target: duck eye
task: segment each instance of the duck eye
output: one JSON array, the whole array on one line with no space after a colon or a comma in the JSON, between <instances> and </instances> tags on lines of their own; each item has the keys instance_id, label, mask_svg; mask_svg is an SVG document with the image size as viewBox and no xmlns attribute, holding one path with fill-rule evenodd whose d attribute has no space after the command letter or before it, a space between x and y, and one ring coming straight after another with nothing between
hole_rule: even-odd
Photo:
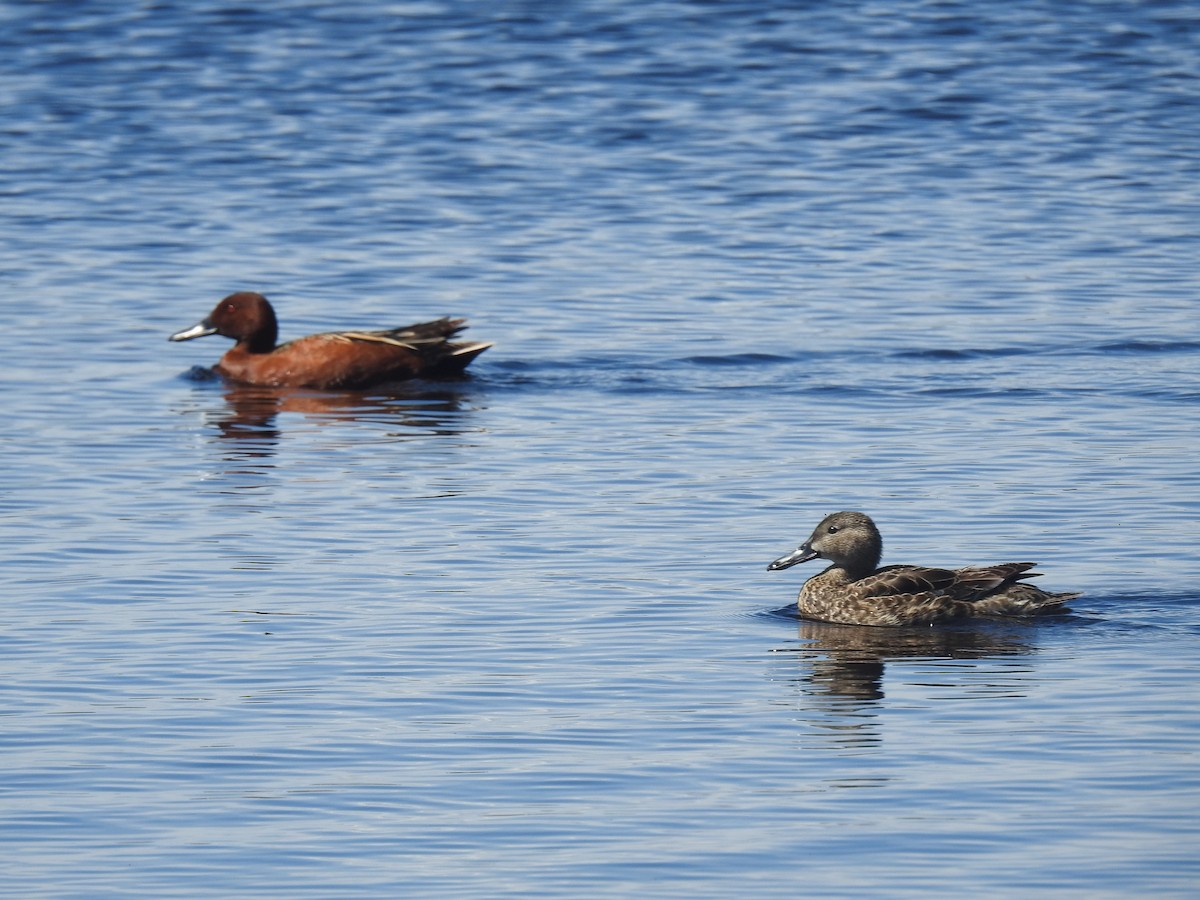
<instances>
[{"instance_id":1,"label":"duck eye","mask_svg":"<svg viewBox=\"0 0 1200 900\"><path fill-rule=\"evenodd\" d=\"M830 525L827 530L829 534L835 534L839 531L838 526L834 525Z\"/></svg>"}]
</instances>

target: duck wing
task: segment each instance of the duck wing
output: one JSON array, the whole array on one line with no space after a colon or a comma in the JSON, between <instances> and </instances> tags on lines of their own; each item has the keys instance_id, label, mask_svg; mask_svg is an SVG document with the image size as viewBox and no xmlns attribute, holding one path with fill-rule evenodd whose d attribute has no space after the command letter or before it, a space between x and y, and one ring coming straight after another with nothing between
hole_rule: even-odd
<instances>
[{"instance_id":1,"label":"duck wing","mask_svg":"<svg viewBox=\"0 0 1200 900\"><path fill-rule=\"evenodd\" d=\"M894 565L882 568L854 582L854 591L857 595L865 597L883 597L918 594L934 594L941 593L954 584L957 573L951 570L909 565Z\"/></svg>"},{"instance_id":2,"label":"duck wing","mask_svg":"<svg viewBox=\"0 0 1200 900\"><path fill-rule=\"evenodd\" d=\"M946 590L958 599L973 601L979 600L991 594L1003 591L1022 580L1038 576L1040 573L1029 572L1036 563L1028 562L998 564L984 567L968 567L956 570L952 573L954 577L953 583Z\"/></svg>"},{"instance_id":3,"label":"duck wing","mask_svg":"<svg viewBox=\"0 0 1200 900\"><path fill-rule=\"evenodd\" d=\"M1018 582L1039 575L1029 571L1035 563L1021 562L982 567L968 567L956 570L910 565L886 566L854 583L855 593L865 597L880 597L915 594L941 594L959 600L975 601L996 592L1004 590Z\"/></svg>"},{"instance_id":4,"label":"duck wing","mask_svg":"<svg viewBox=\"0 0 1200 900\"><path fill-rule=\"evenodd\" d=\"M380 343L415 349L420 345L439 344L444 343L467 327L466 320L445 317L438 320L390 329L374 331L346 331L333 333L329 336L346 341Z\"/></svg>"}]
</instances>

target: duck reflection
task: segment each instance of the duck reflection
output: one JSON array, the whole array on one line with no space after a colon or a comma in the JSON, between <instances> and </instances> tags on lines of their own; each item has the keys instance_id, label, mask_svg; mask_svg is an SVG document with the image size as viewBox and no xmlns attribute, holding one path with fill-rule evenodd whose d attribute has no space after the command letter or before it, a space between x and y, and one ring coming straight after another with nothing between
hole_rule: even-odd
<instances>
[{"instance_id":1,"label":"duck reflection","mask_svg":"<svg viewBox=\"0 0 1200 900\"><path fill-rule=\"evenodd\" d=\"M797 627L802 646L785 648L788 657L797 667L784 678L803 694L806 721L821 738L819 742L851 753L883 743L879 714L883 707L885 670L889 662L905 659L920 659L936 665L941 661L967 660L1028 655L1036 648L1024 637L1021 624L974 620L967 624L897 628L845 625L800 620ZM969 689L979 691L980 685L976 681Z\"/></svg>"},{"instance_id":2,"label":"duck reflection","mask_svg":"<svg viewBox=\"0 0 1200 900\"><path fill-rule=\"evenodd\" d=\"M391 392L318 392L302 390L230 385L224 391L225 407L209 411L204 418L220 439L241 445L238 454L241 458L259 458L272 455L282 432L279 422L281 414L297 414L310 423L321 425L351 422L366 422L384 427L388 438L399 441L411 438L420 433L457 434L470 430L461 421L463 402L461 392L440 384L419 388L411 386Z\"/></svg>"},{"instance_id":3,"label":"duck reflection","mask_svg":"<svg viewBox=\"0 0 1200 900\"><path fill-rule=\"evenodd\" d=\"M801 620L798 626L802 646L795 650L796 658L803 668L797 679L809 694L860 701L876 701L884 698L883 679L886 662L906 658L918 658L950 660L1022 655L1033 652L1033 646L1023 639L1018 626L988 623L934 627L888 628L833 624Z\"/></svg>"}]
</instances>

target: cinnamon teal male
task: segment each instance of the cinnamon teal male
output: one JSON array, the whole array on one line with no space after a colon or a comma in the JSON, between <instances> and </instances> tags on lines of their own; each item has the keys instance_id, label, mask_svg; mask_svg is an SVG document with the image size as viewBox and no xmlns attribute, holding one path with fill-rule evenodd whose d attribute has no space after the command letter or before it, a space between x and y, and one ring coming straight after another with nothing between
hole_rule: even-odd
<instances>
[{"instance_id":1,"label":"cinnamon teal male","mask_svg":"<svg viewBox=\"0 0 1200 900\"><path fill-rule=\"evenodd\" d=\"M820 557L832 564L804 584L798 597L798 610L804 618L843 624L882 626L924 625L968 617L1025 617L1069 611L1063 605L1080 593L1049 593L1023 581L1039 574L1028 571L1036 564L1025 562L951 570L910 565L879 566L883 543L875 523L863 512L843 511L825 517L805 542L793 552L771 562L768 571L780 570Z\"/></svg>"},{"instance_id":2,"label":"cinnamon teal male","mask_svg":"<svg viewBox=\"0 0 1200 900\"><path fill-rule=\"evenodd\" d=\"M464 319L444 318L429 322L380 331L349 331L314 334L277 346L278 327L275 312L265 297L255 292L238 292L225 297L201 323L169 336L170 341L183 341L217 333L237 341L222 357L213 370L232 381L247 385L325 389L355 389L417 377L442 377L459 375L475 357L493 345L486 343L454 343L449 340L467 326Z\"/></svg>"}]
</instances>

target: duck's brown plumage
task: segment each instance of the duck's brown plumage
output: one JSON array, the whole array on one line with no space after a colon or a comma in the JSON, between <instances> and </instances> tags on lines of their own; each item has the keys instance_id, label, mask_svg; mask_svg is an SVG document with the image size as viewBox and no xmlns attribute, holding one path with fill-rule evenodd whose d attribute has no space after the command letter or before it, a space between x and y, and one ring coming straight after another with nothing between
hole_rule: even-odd
<instances>
[{"instance_id":1,"label":"duck's brown plumage","mask_svg":"<svg viewBox=\"0 0 1200 900\"><path fill-rule=\"evenodd\" d=\"M909 565L878 566L882 550L882 539L872 519L861 512L844 511L827 516L797 550L772 562L767 568L773 572L816 558L825 558L833 564L804 583L798 598L799 613L806 618L844 624L888 626L923 624L966 617L995 616L1023 617L1066 611L1063 604L1080 593L1048 593L1024 581L1039 574L1030 571L1035 563L1010 563L953 570Z\"/></svg>"},{"instance_id":2,"label":"duck's brown plumage","mask_svg":"<svg viewBox=\"0 0 1200 900\"><path fill-rule=\"evenodd\" d=\"M217 333L237 341L213 369L233 381L256 386L328 389L353 389L417 377L444 377L460 374L474 358L492 345L487 343L455 343L450 340L467 326L464 319L444 318L429 322L379 331L349 331L314 334L277 346L278 326L274 310L264 296L251 292L238 292L225 297L202 322L170 336L169 340L182 341Z\"/></svg>"}]
</instances>

